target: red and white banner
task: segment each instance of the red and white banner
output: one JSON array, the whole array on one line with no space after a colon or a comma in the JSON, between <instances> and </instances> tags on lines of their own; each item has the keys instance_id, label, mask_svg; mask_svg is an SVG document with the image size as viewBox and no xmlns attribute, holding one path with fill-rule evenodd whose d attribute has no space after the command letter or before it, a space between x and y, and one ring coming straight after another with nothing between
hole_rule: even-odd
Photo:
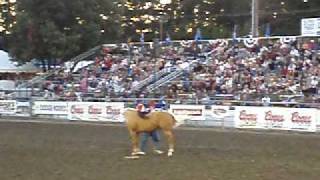
<instances>
[{"instance_id":1,"label":"red and white banner","mask_svg":"<svg viewBox=\"0 0 320 180\"><path fill-rule=\"evenodd\" d=\"M263 128L270 129L289 130L290 128L290 112L288 108L262 108L261 111L263 119L262 129Z\"/></svg>"},{"instance_id":2,"label":"red and white banner","mask_svg":"<svg viewBox=\"0 0 320 180\"><path fill-rule=\"evenodd\" d=\"M0 103L0 114L15 114L17 111L17 104L15 100L1 100Z\"/></svg>"},{"instance_id":3,"label":"red and white banner","mask_svg":"<svg viewBox=\"0 0 320 180\"><path fill-rule=\"evenodd\" d=\"M235 114L235 124L236 128L259 128L268 129L289 130L301 131L316 132L316 109L289 108L269 107L236 107Z\"/></svg>"},{"instance_id":4,"label":"red and white banner","mask_svg":"<svg viewBox=\"0 0 320 180\"><path fill-rule=\"evenodd\" d=\"M122 114L124 110L124 103L120 102L70 102L68 105L68 119L71 120L75 120L96 121L100 121L119 122L124 122L124 118L123 118Z\"/></svg>"},{"instance_id":5,"label":"red and white banner","mask_svg":"<svg viewBox=\"0 0 320 180\"><path fill-rule=\"evenodd\" d=\"M33 114L38 115L68 115L68 102L47 101L46 101L35 101L33 107Z\"/></svg>"},{"instance_id":6,"label":"red and white banner","mask_svg":"<svg viewBox=\"0 0 320 180\"><path fill-rule=\"evenodd\" d=\"M203 105L180 105L170 104L170 107L169 112L174 115L174 117L178 120L205 120L205 106Z\"/></svg>"},{"instance_id":7,"label":"red and white banner","mask_svg":"<svg viewBox=\"0 0 320 180\"><path fill-rule=\"evenodd\" d=\"M291 130L295 130L304 131L314 132L316 131L317 121L316 114L317 116L317 110L315 109L309 109L305 108L303 109L299 109L293 108L295 109L291 109L290 114Z\"/></svg>"},{"instance_id":8,"label":"red and white banner","mask_svg":"<svg viewBox=\"0 0 320 180\"><path fill-rule=\"evenodd\" d=\"M235 112L235 127L238 128L261 128L263 123L262 119L264 118L262 117L258 117L262 115L262 113L260 113L260 108L258 107L236 107Z\"/></svg>"}]
</instances>

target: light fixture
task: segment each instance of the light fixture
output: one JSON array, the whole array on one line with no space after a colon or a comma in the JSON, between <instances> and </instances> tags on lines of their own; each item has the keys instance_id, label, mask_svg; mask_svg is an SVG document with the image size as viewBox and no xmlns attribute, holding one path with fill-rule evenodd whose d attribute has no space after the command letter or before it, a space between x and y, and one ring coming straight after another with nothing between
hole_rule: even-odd
<instances>
[{"instance_id":1,"label":"light fixture","mask_svg":"<svg viewBox=\"0 0 320 180\"><path fill-rule=\"evenodd\" d=\"M160 0L160 4L166 5L171 4L172 1L170 0Z\"/></svg>"}]
</instances>

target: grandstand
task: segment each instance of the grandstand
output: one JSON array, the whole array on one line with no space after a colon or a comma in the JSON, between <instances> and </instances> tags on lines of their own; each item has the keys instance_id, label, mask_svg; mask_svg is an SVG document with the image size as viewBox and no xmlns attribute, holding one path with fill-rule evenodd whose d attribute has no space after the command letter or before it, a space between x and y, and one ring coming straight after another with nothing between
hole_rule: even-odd
<instances>
[{"instance_id":1,"label":"grandstand","mask_svg":"<svg viewBox=\"0 0 320 180\"><path fill-rule=\"evenodd\" d=\"M77 56L57 69L51 71L19 86L19 88L33 88L32 99L42 99L79 101L83 100L90 101L105 101L106 99L115 101L120 98L157 98L164 97L175 102L194 103L212 103L216 100L222 99L226 100L257 101L268 95L273 102L290 101L295 101L307 103L314 103L319 102L320 84L320 64L319 43L316 38L290 37L272 37L270 38L248 38L193 41L174 41L170 43L161 43L156 54L154 47L159 47L152 43L141 43L101 45L93 48Z\"/></svg>"},{"instance_id":2,"label":"grandstand","mask_svg":"<svg viewBox=\"0 0 320 180\"><path fill-rule=\"evenodd\" d=\"M320 0L286 0L276 1L246 0L242 1L224 0L177 0L131 1L125 0L103 1L97 0L65 1L28 1L2 0L0 4L0 47L5 50L1 54L6 56L6 66L0 63L0 129L0 149L2 154L0 164L0 180L9 179L37 180L64 179L133 179L241 179L245 180L256 179L266 180L271 179L319 179L320 99Z\"/></svg>"}]
</instances>

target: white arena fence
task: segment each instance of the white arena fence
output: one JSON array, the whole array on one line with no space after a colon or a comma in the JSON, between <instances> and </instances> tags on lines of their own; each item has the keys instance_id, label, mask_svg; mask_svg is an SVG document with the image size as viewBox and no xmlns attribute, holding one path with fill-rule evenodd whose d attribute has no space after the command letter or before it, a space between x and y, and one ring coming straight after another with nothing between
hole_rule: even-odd
<instances>
[{"instance_id":1,"label":"white arena fence","mask_svg":"<svg viewBox=\"0 0 320 180\"><path fill-rule=\"evenodd\" d=\"M209 105L211 106L199 105L170 104L168 111L174 115L177 121L181 124L197 126L245 129L256 129L279 130L293 131L314 132L320 131L320 109L312 108L296 108L276 107L254 106L227 106ZM0 103L0 115L5 116L13 116L40 117L56 119L66 119L72 121L84 121L107 122L111 122L124 123L124 119L122 114L128 105L124 102L81 102L49 101L19 102L15 100L2 100Z\"/></svg>"}]
</instances>

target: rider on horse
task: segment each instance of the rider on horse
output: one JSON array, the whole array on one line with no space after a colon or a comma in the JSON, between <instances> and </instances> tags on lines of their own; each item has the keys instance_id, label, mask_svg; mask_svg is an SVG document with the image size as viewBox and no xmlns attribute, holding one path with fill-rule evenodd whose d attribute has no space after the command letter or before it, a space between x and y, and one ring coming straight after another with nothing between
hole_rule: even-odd
<instances>
[{"instance_id":1,"label":"rider on horse","mask_svg":"<svg viewBox=\"0 0 320 180\"><path fill-rule=\"evenodd\" d=\"M142 132L140 137L141 139L140 148L141 152L139 152L139 154L144 155L146 151L146 149L148 137L151 137L153 142L154 148L154 152L158 154L162 154L164 152L160 150L160 135L157 129L156 129L150 132ZM139 116L145 119L147 118L146 115L153 111L156 107L156 105L155 101L152 100L148 103L138 102L136 106Z\"/></svg>"},{"instance_id":2,"label":"rider on horse","mask_svg":"<svg viewBox=\"0 0 320 180\"><path fill-rule=\"evenodd\" d=\"M149 103L138 102L136 106L137 111L140 117L145 118L147 117L145 116L155 109L155 102L153 101L149 101Z\"/></svg>"}]
</instances>

